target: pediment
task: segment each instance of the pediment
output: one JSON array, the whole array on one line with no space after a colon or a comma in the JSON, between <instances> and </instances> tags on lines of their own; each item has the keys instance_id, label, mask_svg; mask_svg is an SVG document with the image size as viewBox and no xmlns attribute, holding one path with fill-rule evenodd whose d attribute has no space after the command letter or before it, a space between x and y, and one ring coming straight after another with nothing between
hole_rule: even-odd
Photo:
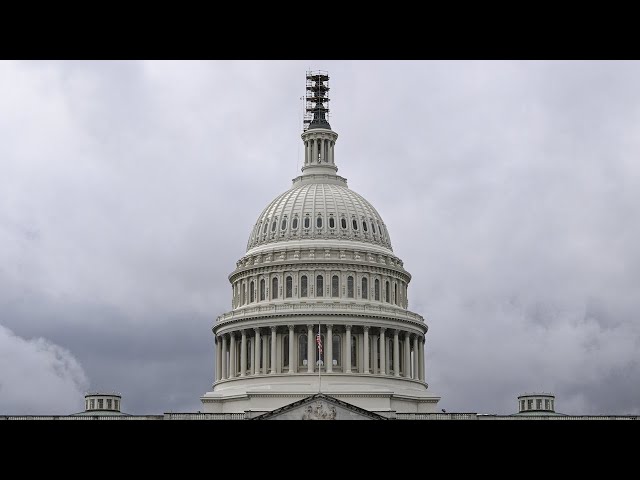
<instances>
[{"instance_id":1,"label":"pediment","mask_svg":"<svg viewBox=\"0 0 640 480\"><path fill-rule=\"evenodd\" d=\"M385 417L327 395L321 394L316 394L311 396L284 406L272 411L254 418L254 419L267 420L364 420L387 419Z\"/></svg>"}]
</instances>

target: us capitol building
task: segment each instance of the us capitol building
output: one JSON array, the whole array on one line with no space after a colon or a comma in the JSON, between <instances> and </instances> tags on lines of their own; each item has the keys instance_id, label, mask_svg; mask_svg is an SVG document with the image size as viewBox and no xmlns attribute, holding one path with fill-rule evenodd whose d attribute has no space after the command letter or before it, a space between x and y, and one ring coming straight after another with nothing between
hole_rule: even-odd
<instances>
[{"instance_id":1,"label":"us capitol building","mask_svg":"<svg viewBox=\"0 0 640 480\"><path fill-rule=\"evenodd\" d=\"M429 328L423 317L409 309L408 294L411 275L394 251L385 222L371 203L348 187L346 178L338 175L336 144L339 135L329 125L329 75L324 71L306 72L306 112L303 131L304 159L301 175L293 179L291 188L276 197L261 213L250 232L245 255L237 261L235 270L228 276L231 284L231 310L219 316L212 327L215 344L215 383L201 398L201 413L166 413L162 415L128 415L121 412L121 397L115 393L89 392L85 398L85 411L67 416L6 416L2 418L116 419L548 419L601 418L556 414L552 393L526 394L518 397L518 412L512 415L483 415L475 413L447 413L437 407L440 397L432 393L425 376L425 337ZM630 416L607 416L602 418L635 418Z\"/></svg>"}]
</instances>

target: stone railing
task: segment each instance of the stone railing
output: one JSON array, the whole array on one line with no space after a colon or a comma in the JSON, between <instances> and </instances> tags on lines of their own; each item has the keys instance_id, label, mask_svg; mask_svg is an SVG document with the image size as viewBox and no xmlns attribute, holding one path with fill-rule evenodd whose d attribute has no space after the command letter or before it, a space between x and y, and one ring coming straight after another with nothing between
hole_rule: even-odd
<instances>
[{"instance_id":1,"label":"stone railing","mask_svg":"<svg viewBox=\"0 0 640 480\"><path fill-rule=\"evenodd\" d=\"M166 413L164 417L165 420L244 420L247 416L243 413L222 413L218 414L214 413Z\"/></svg>"},{"instance_id":2,"label":"stone railing","mask_svg":"<svg viewBox=\"0 0 640 480\"><path fill-rule=\"evenodd\" d=\"M57 415L53 416L37 415L22 415L16 416L11 415L7 416L0 416L0 421L3 420L162 420L164 415Z\"/></svg>"},{"instance_id":3,"label":"stone railing","mask_svg":"<svg viewBox=\"0 0 640 480\"><path fill-rule=\"evenodd\" d=\"M360 304L330 303L321 303L295 303L271 304L241 308L231 311L219 316L215 321L218 322L234 319L247 317L314 313L348 314L369 315L390 316L396 318L401 318L424 323L424 318L420 315L404 309L388 307L380 305Z\"/></svg>"},{"instance_id":4,"label":"stone railing","mask_svg":"<svg viewBox=\"0 0 640 480\"><path fill-rule=\"evenodd\" d=\"M638 416L634 415L543 415L545 414L537 415L502 415L480 414L478 416L478 420L639 420Z\"/></svg>"},{"instance_id":5,"label":"stone railing","mask_svg":"<svg viewBox=\"0 0 640 480\"><path fill-rule=\"evenodd\" d=\"M396 420L478 420L478 415L474 413L396 413Z\"/></svg>"}]
</instances>

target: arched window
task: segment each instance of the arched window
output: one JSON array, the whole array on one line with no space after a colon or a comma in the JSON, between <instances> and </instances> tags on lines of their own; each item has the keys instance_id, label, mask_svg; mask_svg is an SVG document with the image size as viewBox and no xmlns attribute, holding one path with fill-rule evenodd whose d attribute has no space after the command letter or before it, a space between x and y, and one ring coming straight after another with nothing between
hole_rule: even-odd
<instances>
[{"instance_id":1,"label":"arched window","mask_svg":"<svg viewBox=\"0 0 640 480\"><path fill-rule=\"evenodd\" d=\"M333 366L341 367L341 357L342 359L341 350L341 338L339 334L333 334L332 345L332 356L333 356L332 360Z\"/></svg>"},{"instance_id":2,"label":"arched window","mask_svg":"<svg viewBox=\"0 0 640 480\"><path fill-rule=\"evenodd\" d=\"M316 297L322 297L323 295L323 277L322 275L318 275L316 279Z\"/></svg>"},{"instance_id":3,"label":"arched window","mask_svg":"<svg viewBox=\"0 0 640 480\"><path fill-rule=\"evenodd\" d=\"M335 276L332 276L332 297L339 297L339 278L337 275L333 275Z\"/></svg>"},{"instance_id":4,"label":"arched window","mask_svg":"<svg viewBox=\"0 0 640 480\"><path fill-rule=\"evenodd\" d=\"M341 227L342 229L346 229L347 227L347 222L345 218L343 218L345 217L341 218Z\"/></svg>"},{"instance_id":5,"label":"arched window","mask_svg":"<svg viewBox=\"0 0 640 480\"><path fill-rule=\"evenodd\" d=\"M262 279L260 281L260 301L264 301L265 299L265 285L266 287L265 281L266 280Z\"/></svg>"},{"instance_id":6,"label":"arched window","mask_svg":"<svg viewBox=\"0 0 640 480\"><path fill-rule=\"evenodd\" d=\"M399 303L398 292L398 288L397 283L394 283L394 302L397 306Z\"/></svg>"},{"instance_id":7,"label":"arched window","mask_svg":"<svg viewBox=\"0 0 640 480\"><path fill-rule=\"evenodd\" d=\"M303 225L305 229L308 229L310 226L310 221L309 216L305 216L304 221L304 225Z\"/></svg>"},{"instance_id":8,"label":"arched window","mask_svg":"<svg viewBox=\"0 0 640 480\"><path fill-rule=\"evenodd\" d=\"M390 303L390 288L389 281L385 281L385 302Z\"/></svg>"},{"instance_id":9,"label":"arched window","mask_svg":"<svg viewBox=\"0 0 640 480\"><path fill-rule=\"evenodd\" d=\"M358 229L358 224L356 219L354 217L352 220L352 226L354 231L357 231Z\"/></svg>"},{"instance_id":10,"label":"arched window","mask_svg":"<svg viewBox=\"0 0 640 480\"><path fill-rule=\"evenodd\" d=\"M283 368L288 368L289 366L289 336L288 334L283 336L282 345Z\"/></svg>"},{"instance_id":11,"label":"arched window","mask_svg":"<svg viewBox=\"0 0 640 480\"><path fill-rule=\"evenodd\" d=\"M302 275L300 282L300 285L301 297L307 297L308 295L308 279L306 275Z\"/></svg>"},{"instance_id":12,"label":"arched window","mask_svg":"<svg viewBox=\"0 0 640 480\"><path fill-rule=\"evenodd\" d=\"M366 220L363 220L363 231L366 232L368 231L368 228Z\"/></svg>"},{"instance_id":13,"label":"arched window","mask_svg":"<svg viewBox=\"0 0 640 480\"><path fill-rule=\"evenodd\" d=\"M281 229L282 231L286 230L287 223L287 219L285 216L282 220L281 225Z\"/></svg>"},{"instance_id":14,"label":"arched window","mask_svg":"<svg viewBox=\"0 0 640 480\"><path fill-rule=\"evenodd\" d=\"M292 278L291 276L287 276L286 279L286 283L285 281L286 286L285 290L286 290L285 294L286 298L291 298L292 296Z\"/></svg>"},{"instance_id":15,"label":"arched window","mask_svg":"<svg viewBox=\"0 0 640 480\"><path fill-rule=\"evenodd\" d=\"M292 230L296 230L298 227L298 218L297 216L293 218L292 223Z\"/></svg>"},{"instance_id":16,"label":"arched window","mask_svg":"<svg viewBox=\"0 0 640 480\"><path fill-rule=\"evenodd\" d=\"M335 220L333 216L330 216L329 221L329 228L334 229L335 227Z\"/></svg>"},{"instance_id":17,"label":"arched window","mask_svg":"<svg viewBox=\"0 0 640 480\"><path fill-rule=\"evenodd\" d=\"M321 215L317 217L316 225L318 229L322 228L322 224L323 224Z\"/></svg>"},{"instance_id":18,"label":"arched window","mask_svg":"<svg viewBox=\"0 0 640 480\"><path fill-rule=\"evenodd\" d=\"M267 220L265 220L263 225L262 232L264 234L266 233L269 220L268 218Z\"/></svg>"},{"instance_id":19,"label":"arched window","mask_svg":"<svg viewBox=\"0 0 640 480\"><path fill-rule=\"evenodd\" d=\"M361 282L362 296L363 299L368 299L368 281L366 277L363 277Z\"/></svg>"},{"instance_id":20,"label":"arched window","mask_svg":"<svg viewBox=\"0 0 640 480\"><path fill-rule=\"evenodd\" d=\"M350 298L354 298L354 280L353 276L348 276L347 279L347 297Z\"/></svg>"},{"instance_id":21,"label":"arched window","mask_svg":"<svg viewBox=\"0 0 640 480\"><path fill-rule=\"evenodd\" d=\"M393 344L394 346L393 338L389 337L387 340L386 353L388 369L387 368L387 373L391 374L394 373L393 368L394 367L393 362Z\"/></svg>"},{"instance_id":22,"label":"arched window","mask_svg":"<svg viewBox=\"0 0 640 480\"><path fill-rule=\"evenodd\" d=\"M378 301L380 300L380 284L379 279L375 279L374 284L374 290L375 300Z\"/></svg>"},{"instance_id":23,"label":"arched window","mask_svg":"<svg viewBox=\"0 0 640 480\"><path fill-rule=\"evenodd\" d=\"M271 228L271 232L275 232L275 231L277 227L277 218L273 220Z\"/></svg>"},{"instance_id":24,"label":"arched window","mask_svg":"<svg viewBox=\"0 0 640 480\"><path fill-rule=\"evenodd\" d=\"M271 296L272 300L274 299L278 299L278 278L276 277L275 276L272 280L272 285Z\"/></svg>"},{"instance_id":25,"label":"arched window","mask_svg":"<svg viewBox=\"0 0 640 480\"><path fill-rule=\"evenodd\" d=\"M357 344L357 337L354 335L352 335L351 344L351 360L352 366L351 364L352 369L357 370L357 351L358 353Z\"/></svg>"},{"instance_id":26,"label":"arched window","mask_svg":"<svg viewBox=\"0 0 640 480\"><path fill-rule=\"evenodd\" d=\"M254 281L251 281L250 284L250 303L253 303L255 300L255 290Z\"/></svg>"},{"instance_id":27,"label":"arched window","mask_svg":"<svg viewBox=\"0 0 640 480\"><path fill-rule=\"evenodd\" d=\"M307 335L302 333L299 337L298 344L299 352L298 356L299 360L299 366L307 366L307 359L308 361L307 354Z\"/></svg>"},{"instance_id":28,"label":"arched window","mask_svg":"<svg viewBox=\"0 0 640 480\"><path fill-rule=\"evenodd\" d=\"M372 232L374 234L376 234L376 231L375 224L372 220L371 222Z\"/></svg>"},{"instance_id":29,"label":"arched window","mask_svg":"<svg viewBox=\"0 0 640 480\"><path fill-rule=\"evenodd\" d=\"M244 282L241 286L241 305L244 305L245 303L245 286Z\"/></svg>"}]
</instances>

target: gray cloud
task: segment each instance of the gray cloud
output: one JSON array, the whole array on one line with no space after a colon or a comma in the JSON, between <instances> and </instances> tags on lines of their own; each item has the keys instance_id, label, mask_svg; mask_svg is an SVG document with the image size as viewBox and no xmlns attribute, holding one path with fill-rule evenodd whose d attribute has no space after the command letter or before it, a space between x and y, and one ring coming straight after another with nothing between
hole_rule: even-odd
<instances>
[{"instance_id":1,"label":"gray cloud","mask_svg":"<svg viewBox=\"0 0 640 480\"><path fill-rule=\"evenodd\" d=\"M76 411L82 411L84 389L88 384L84 371L71 353L43 338L25 339L15 335L8 329L0 325L0 410L5 414L37 414L45 412L52 414L68 414L70 408Z\"/></svg>"},{"instance_id":2,"label":"gray cloud","mask_svg":"<svg viewBox=\"0 0 640 480\"><path fill-rule=\"evenodd\" d=\"M387 224L395 250L413 276L409 289L410 308L428 318L427 373L431 390L441 394L447 411L514 412L518 393L535 390L555 391L558 410L570 413L639 413L640 327L637 319L640 285L640 169L638 165L640 116L639 62L314 62L130 62L0 62L0 323L23 338L44 337L72 353L84 367L92 386L123 391L123 408L135 414L199 409L198 397L210 387L213 371L212 321L230 306L229 274L244 251L251 226L267 202L286 189L300 168L300 98L307 66L331 71L333 128L340 134L335 155L341 175L378 209ZM69 412L77 410L77 401L60 394Z\"/></svg>"}]
</instances>

